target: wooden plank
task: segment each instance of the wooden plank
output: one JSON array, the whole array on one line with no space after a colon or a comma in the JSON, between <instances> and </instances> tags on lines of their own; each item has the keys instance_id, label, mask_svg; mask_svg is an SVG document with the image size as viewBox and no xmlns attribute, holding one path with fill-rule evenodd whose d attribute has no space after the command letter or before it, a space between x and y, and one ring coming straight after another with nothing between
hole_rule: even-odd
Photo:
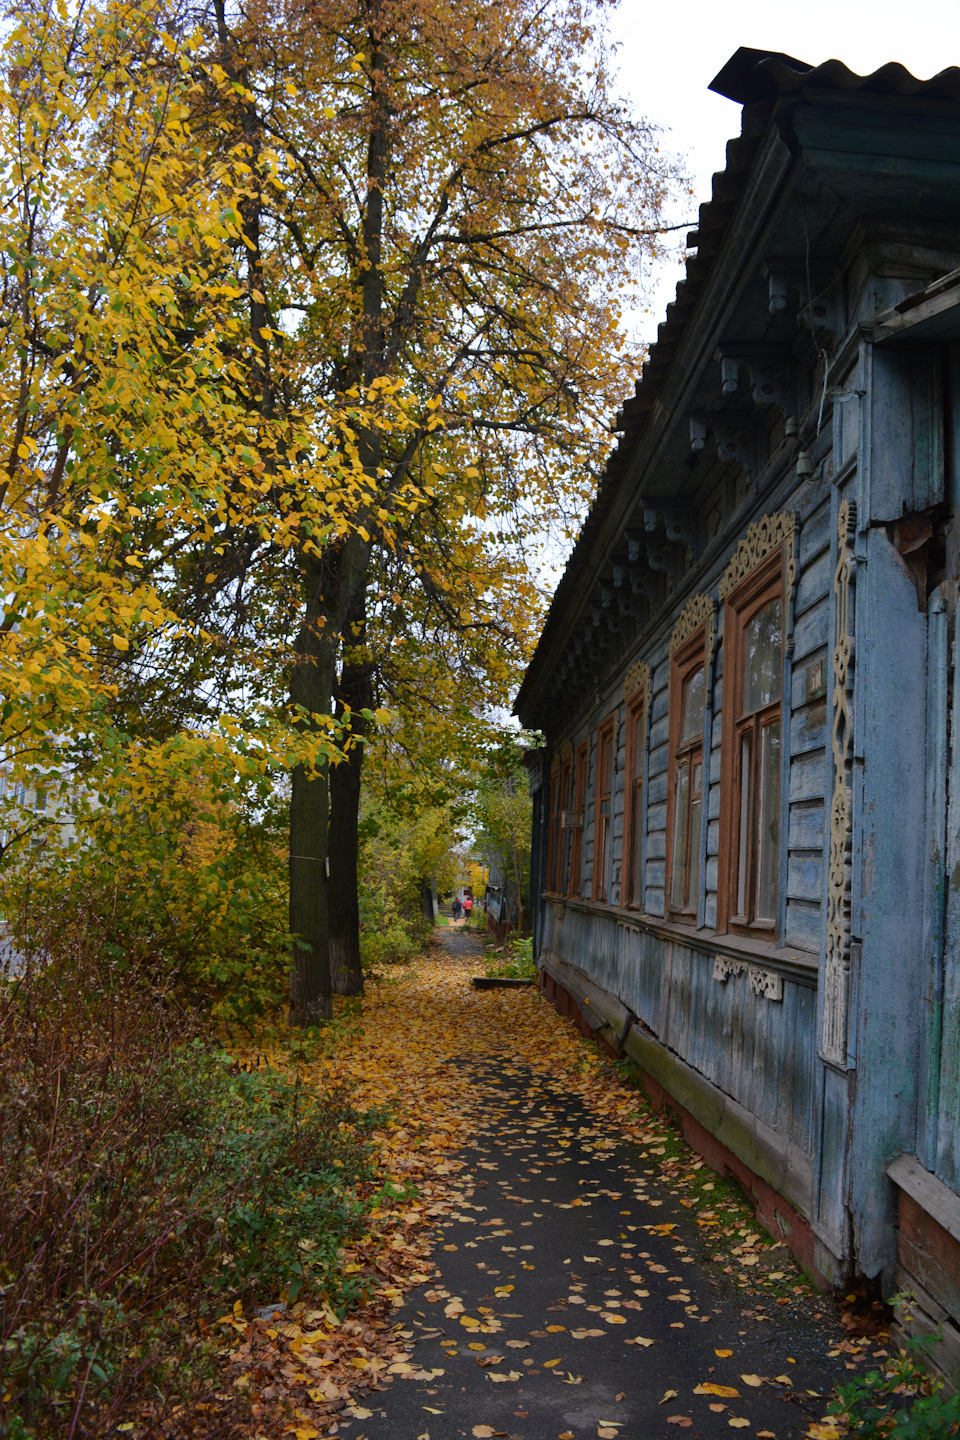
<instances>
[{"instance_id":1,"label":"wooden plank","mask_svg":"<svg viewBox=\"0 0 960 1440\"><path fill-rule=\"evenodd\" d=\"M822 934L822 912L820 904L788 898L786 910L785 945L814 954L820 954Z\"/></svg>"},{"instance_id":2,"label":"wooden plank","mask_svg":"<svg viewBox=\"0 0 960 1440\"><path fill-rule=\"evenodd\" d=\"M820 901L825 887L821 851L793 853L789 854L787 888L788 899L792 898L810 901Z\"/></svg>"},{"instance_id":3,"label":"wooden plank","mask_svg":"<svg viewBox=\"0 0 960 1440\"><path fill-rule=\"evenodd\" d=\"M665 831L666 827L667 809L665 801L657 804L651 803L648 809L647 822L648 836Z\"/></svg>"},{"instance_id":4,"label":"wooden plank","mask_svg":"<svg viewBox=\"0 0 960 1440\"><path fill-rule=\"evenodd\" d=\"M796 710L810 703L813 683L819 678L822 694L819 698L826 698L829 679L828 647L824 645L807 655L802 662L795 664L792 669L791 682L791 709ZM818 676L811 673L818 664L822 667Z\"/></svg>"},{"instance_id":5,"label":"wooden plank","mask_svg":"<svg viewBox=\"0 0 960 1440\"><path fill-rule=\"evenodd\" d=\"M794 631L794 664L817 650L822 649L827 645L828 609L826 597L822 601L815 605L797 620Z\"/></svg>"},{"instance_id":6,"label":"wooden plank","mask_svg":"<svg viewBox=\"0 0 960 1440\"><path fill-rule=\"evenodd\" d=\"M829 552L826 548L805 567L801 569L796 592L796 613L798 617L825 598L831 591L833 578Z\"/></svg>"},{"instance_id":7,"label":"wooden plank","mask_svg":"<svg viewBox=\"0 0 960 1440\"><path fill-rule=\"evenodd\" d=\"M818 800L804 802L790 806L788 846L791 851L806 850L822 852L824 833L824 803Z\"/></svg>"},{"instance_id":8,"label":"wooden plank","mask_svg":"<svg viewBox=\"0 0 960 1440\"><path fill-rule=\"evenodd\" d=\"M808 566L822 551L829 549L831 534L829 496L825 496L803 519L800 529L798 553L800 567Z\"/></svg>"},{"instance_id":9,"label":"wooden plank","mask_svg":"<svg viewBox=\"0 0 960 1440\"><path fill-rule=\"evenodd\" d=\"M887 1173L897 1186L908 1195L958 1242L960 1242L960 1196L929 1171L925 1170L914 1156L902 1153L887 1169Z\"/></svg>"},{"instance_id":10,"label":"wooden plank","mask_svg":"<svg viewBox=\"0 0 960 1440\"><path fill-rule=\"evenodd\" d=\"M827 714L827 703L825 698L811 702L792 714L790 722L790 753L793 758L813 749L822 750L826 744L828 719Z\"/></svg>"},{"instance_id":11,"label":"wooden plank","mask_svg":"<svg viewBox=\"0 0 960 1440\"><path fill-rule=\"evenodd\" d=\"M817 751L811 751L795 758L790 767L790 784L789 793L791 803L808 800L823 799L825 782L824 765L824 749Z\"/></svg>"}]
</instances>

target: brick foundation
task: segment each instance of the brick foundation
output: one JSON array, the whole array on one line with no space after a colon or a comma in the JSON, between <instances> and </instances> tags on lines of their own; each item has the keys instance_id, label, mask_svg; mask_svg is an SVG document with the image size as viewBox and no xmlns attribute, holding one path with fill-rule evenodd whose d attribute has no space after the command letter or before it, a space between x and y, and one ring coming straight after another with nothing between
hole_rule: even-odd
<instances>
[{"instance_id":1,"label":"brick foundation","mask_svg":"<svg viewBox=\"0 0 960 1440\"><path fill-rule=\"evenodd\" d=\"M656 1110L669 1110L678 1118L685 1140L719 1176L733 1177L754 1205L756 1220L776 1240L786 1245L812 1283L820 1290L827 1291L833 1288L815 1264L816 1237L808 1221L776 1191L707 1130L685 1107L681 1105L651 1076L632 1061L643 1090ZM599 1047L612 1058L620 1058L621 1052L609 1036L587 1021L578 1002L546 971L540 970L540 991L560 1013L573 1022L585 1037L595 1040Z\"/></svg>"}]
</instances>

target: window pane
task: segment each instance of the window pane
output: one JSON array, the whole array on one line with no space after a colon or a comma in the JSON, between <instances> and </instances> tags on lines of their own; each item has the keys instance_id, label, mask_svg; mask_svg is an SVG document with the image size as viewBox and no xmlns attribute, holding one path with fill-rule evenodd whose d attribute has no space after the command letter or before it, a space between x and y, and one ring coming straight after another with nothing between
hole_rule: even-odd
<instances>
[{"instance_id":1,"label":"window pane","mask_svg":"<svg viewBox=\"0 0 960 1440\"><path fill-rule=\"evenodd\" d=\"M671 903L674 908L684 908L685 877L687 850L688 793L689 789L689 762L685 759L679 763L676 773L674 831L671 884Z\"/></svg>"},{"instance_id":2,"label":"window pane","mask_svg":"<svg viewBox=\"0 0 960 1440\"><path fill-rule=\"evenodd\" d=\"M742 917L747 914L749 869L750 797L752 744L750 734L745 734L741 741L740 768L740 813L738 859L737 914Z\"/></svg>"},{"instance_id":3,"label":"window pane","mask_svg":"<svg viewBox=\"0 0 960 1440\"><path fill-rule=\"evenodd\" d=\"M700 736L703 729L704 705L704 669L702 665L687 681L684 688L683 712L681 728L680 743L683 744Z\"/></svg>"},{"instance_id":4,"label":"window pane","mask_svg":"<svg viewBox=\"0 0 960 1440\"><path fill-rule=\"evenodd\" d=\"M641 871L643 818L642 807L642 783L638 776L634 791L633 818L632 884L631 889L631 899L636 903L640 903L642 886Z\"/></svg>"},{"instance_id":5,"label":"window pane","mask_svg":"<svg viewBox=\"0 0 960 1440\"><path fill-rule=\"evenodd\" d=\"M776 599L763 606L744 628L744 660L743 715L750 714L779 699L781 690L782 660L781 600Z\"/></svg>"},{"instance_id":6,"label":"window pane","mask_svg":"<svg viewBox=\"0 0 960 1440\"><path fill-rule=\"evenodd\" d=\"M776 914L779 822L780 726L779 721L764 727L761 733L760 776L760 795L758 811L758 887L756 913L756 919L775 920Z\"/></svg>"}]
</instances>

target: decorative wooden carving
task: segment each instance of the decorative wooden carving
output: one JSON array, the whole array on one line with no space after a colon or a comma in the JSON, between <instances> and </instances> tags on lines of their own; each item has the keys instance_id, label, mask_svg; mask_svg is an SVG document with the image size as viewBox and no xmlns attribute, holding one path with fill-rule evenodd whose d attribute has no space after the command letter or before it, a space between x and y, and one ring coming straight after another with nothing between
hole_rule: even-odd
<instances>
[{"instance_id":1,"label":"decorative wooden carving","mask_svg":"<svg viewBox=\"0 0 960 1440\"><path fill-rule=\"evenodd\" d=\"M628 700L640 689L649 690L650 672L649 665L642 660L637 659L629 666L626 672L623 688L623 700Z\"/></svg>"},{"instance_id":2,"label":"decorative wooden carving","mask_svg":"<svg viewBox=\"0 0 960 1440\"><path fill-rule=\"evenodd\" d=\"M783 545L785 549L785 574L788 595L792 589L796 576L796 556L795 552L796 516L791 512L783 512L769 516L765 516L750 526L725 571L718 588L721 600L759 563L779 545Z\"/></svg>"},{"instance_id":3,"label":"decorative wooden carving","mask_svg":"<svg viewBox=\"0 0 960 1440\"><path fill-rule=\"evenodd\" d=\"M848 867L852 823L848 775L848 763L852 739L852 718L848 686L852 649L849 631L852 554L851 534L855 513L854 503L844 499L839 508L837 522L838 554L833 583L835 607L835 640L832 657L833 691L832 749L834 778L830 814L830 850L827 883L826 953L824 963L821 1050L824 1060L842 1067L846 1062L847 1033L849 908Z\"/></svg>"},{"instance_id":4,"label":"decorative wooden carving","mask_svg":"<svg viewBox=\"0 0 960 1440\"><path fill-rule=\"evenodd\" d=\"M560 749L560 756L563 762L568 763L572 763L573 749L571 740L567 737L562 743Z\"/></svg>"},{"instance_id":5,"label":"decorative wooden carving","mask_svg":"<svg viewBox=\"0 0 960 1440\"><path fill-rule=\"evenodd\" d=\"M680 614L669 640L668 648L671 656L702 624L705 628L705 644L706 660L708 664L712 653L714 638L714 600L706 595L696 595L689 600Z\"/></svg>"},{"instance_id":6,"label":"decorative wooden carving","mask_svg":"<svg viewBox=\"0 0 960 1440\"><path fill-rule=\"evenodd\" d=\"M775 1002L783 1000L783 977L779 972L765 969L755 966L749 966L749 979L752 993L758 997L763 997Z\"/></svg>"},{"instance_id":7,"label":"decorative wooden carving","mask_svg":"<svg viewBox=\"0 0 960 1440\"><path fill-rule=\"evenodd\" d=\"M779 972L767 969L728 957L717 955L714 960L712 975L714 980L725 982L731 978L747 974L752 993L758 997L764 997L775 1002L783 1000L783 977Z\"/></svg>"}]
</instances>

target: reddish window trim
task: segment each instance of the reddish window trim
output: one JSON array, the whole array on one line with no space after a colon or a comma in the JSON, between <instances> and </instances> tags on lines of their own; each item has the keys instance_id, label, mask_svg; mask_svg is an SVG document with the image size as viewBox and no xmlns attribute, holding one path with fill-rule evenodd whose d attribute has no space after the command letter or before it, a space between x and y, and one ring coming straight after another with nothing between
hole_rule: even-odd
<instances>
[{"instance_id":1,"label":"reddish window trim","mask_svg":"<svg viewBox=\"0 0 960 1440\"><path fill-rule=\"evenodd\" d=\"M556 874L560 832L561 779L559 766L551 769L548 796L548 815L547 852L545 876L545 889L547 893L556 893Z\"/></svg>"},{"instance_id":2,"label":"reddish window trim","mask_svg":"<svg viewBox=\"0 0 960 1440\"><path fill-rule=\"evenodd\" d=\"M763 937L776 936L777 918L744 923L735 918L736 901L733 892L738 876L740 795L740 734L746 727L740 717L743 684L742 637L746 625L759 608L771 599L780 598L782 647L786 644L786 603L782 546L754 568L725 599L723 626L724 648L724 692L721 722L721 765L720 846L717 907L717 932ZM770 724L775 709L780 725L781 748L788 742L783 727L784 700L782 682L779 702L752 717L755 727L759 727L761 714L767 718L761 723Z\"/></svg>"},{"instance_id":3,"label":"reddish window trim","mask_svg":"<svg viewBox=\"0 0 960 1440\"><path fill-rule=\"evenodd\" d=\"M688 922L697 919L698 905L696 897L692 908L681 909L672 905L675 785L684 689L688 677L699 668L704 668L704 685L708 684L705 626L701 626L671 656L670 675L669 750L664 905L665 918L678 918ZM690 757L690 770L692 774L697 754L701 765L701 808L706 802L706 768L704 764L705 737L702 732L699 744L689 742L683 749ZM689 871L691 847L688 840L686 863L687 875ZM706 715L707 697L705 688L704 698ZM699 834L695 840L699 847Z\"/></svg>"},{"instance_id":4,"label":"reddish window trim","mask_svg":"<svg viewBox=\"0 0 960 1440\"><path fill-rule=\"evenodd\" d=\"M644 715L647 703L646 686L641 686L626 700L626 735L623 864L621 868L621 888L622 902L628 908L643 909L642 876L640 883L640 894L634 895L633 890L638 858L635 851L639 843L637 836L636 813L638 805L642 812L645 797L643 790L643 753L637 754L637 734L638 724Z\"/></svg>"},{"instance_id":5,"label":"reddish window trim","mask_svg":"<svg viewBox=\"0 0 960 1440\"><path fill-rule=\"evenodd\" d=\"M581 816L580 824L571 830L569 873L567 877L566 894L574 898L582 898L582 880L584 816L587 771L589 752L589 740L583 740L577 748L574 759L573 784L573 810Z\"/></svg>"},{"instance_id":6,"label":"reddish window trim","mask_svg":"<svg viewBox=\"0 0 960 1440\"><path fill-rule=\"evenodd\" d=\"M594 858L592 888L592 899L606 903L609 897L609 874L612 849L613 825L614 755L615 725L617 714L615 710L598 726L596 744L597 764L594 809ZM607 807L606 815L602 814L604 803Z\"/></svg>"}]
</instances>

